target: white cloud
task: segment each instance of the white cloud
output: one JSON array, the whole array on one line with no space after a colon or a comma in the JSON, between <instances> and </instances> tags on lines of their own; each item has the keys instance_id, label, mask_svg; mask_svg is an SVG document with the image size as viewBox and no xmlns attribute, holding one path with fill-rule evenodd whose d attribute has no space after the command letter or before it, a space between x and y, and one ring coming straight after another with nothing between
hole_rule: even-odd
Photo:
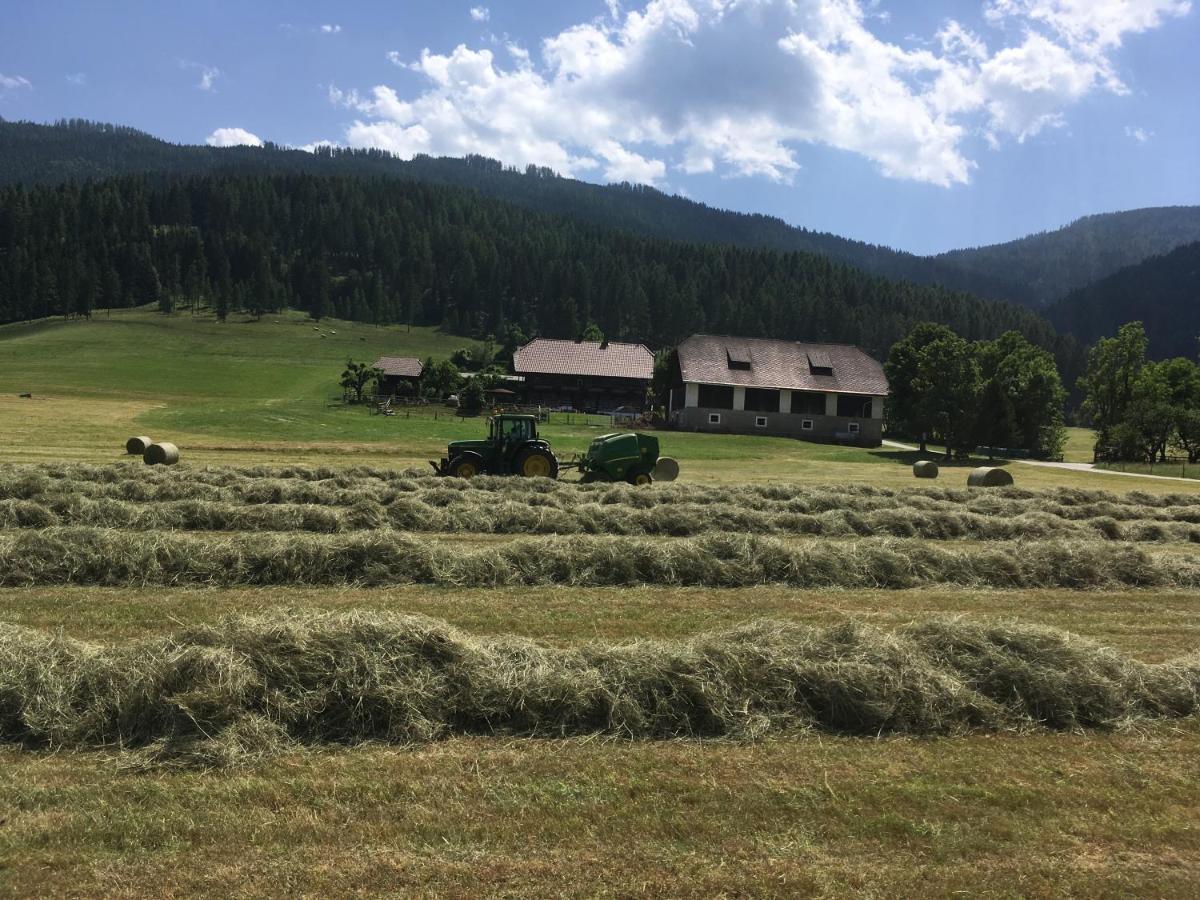
<instances>
[{"instance_id":1,"label":"white cloud","mask_svg":"<svg viewBox=\"0 0 1200 900\"><path fill-rule=\"evenodd\" d=\"M788 180L799 167L795 149L810 142L864 156L888 176L942 185L965 183L974 167L970 139L981 135L997 146L1006 139L1025 140L1062 122L1069 106L1095 90L1124 91L1110 55L1126 35L1150 29L1189 11L1187 0L986 0L987 38L949 19L932 38L910 49L881 39L869 27L888 12L858 0L650 0L626 12L613 0L605 17L578 24L543 40L537 61L517 44L507 44L508 65L486 50L460 45L445 54L426 49L415 63L389 52L391 62L424 76L426 87L405 97L383 84L366 93L330 89L330 99L359 114L345 132L349 145L385 148L400 155L482 153L511 163L547 165L567 175L600 170L606 179L662 182L669 170Z\"/></svg>"},{"instance_id":2,"label":"white cloud","mask_svg":"<svg viewBox=\"0 0 1200 900\"><path fill-rule=\"evenodd\" d=\"M0 73L0 96L10 93L14 93L21 90L32 90L33 85L27 78L15 75L11 76Z\"/></svg>"},{"instance_id":3,"label":"white cloud","mask_svg":"<svg viewBox=\"0 0 1200 900\"><path fill-rule=\"evenodd\" d=\"M263 140L256 135L244 129L236 127L216 128L206 139L208 146L219 147L248 146L259 147L263 146Z\"/></svg>"},{"instance_id":4,"label":"white cloud","mask_svg":"<svg viewBox=\"0 0 1200 900\"><path fill-rule=\"evenodd\" d=\"M470 16L473 21L478 22L484 22L490 20L490 11L489 7L478 6L470 8Z\"/></svg>"},{"instance_id":5,"label":"white cloud","mask_svg":"<svg viewBox=\"0 0 1200 900\"><path fill-rule=\"evenodd\" d=\"M200 78L196 85L200 90L209 91L213 90L216 80L222 75L221 70L214 66L207 65L186 60L179 60L180 69L189 70L195 69L200 71Z\"/></svg>"},{"instance_id":6,"label":"white cloud","mask_svg":"<svg viewBox=\"0 0 1200 900\"><path fill-rule=\"evenodd\" d=\"M320 31L325 34L339 34L342 30L342 26L338 24L324 24L320 26Z\"/></svg>"},{"instance_id":7,"label":"white cloud","mask_svg":"<svg viewBox=\"0 0 1200 900\"><path fill-rule=\"evenodd\" d=\"M87 73L79 72L77 73L69 74L65 76L66 83L76 86L86 86L88 83Z\"/></svg>"},{"instance_id":8,"label":"white cloud","mask_svg":"<svg viewBox=\"0 0 1200 900\"><path fill-rule=\"evenodd\" d=\"M1139 127L1125 126L1124 131L1125 135L1139 143L1146 143L1154 136L1154 132Z\"/></svg>"}]
</instances>

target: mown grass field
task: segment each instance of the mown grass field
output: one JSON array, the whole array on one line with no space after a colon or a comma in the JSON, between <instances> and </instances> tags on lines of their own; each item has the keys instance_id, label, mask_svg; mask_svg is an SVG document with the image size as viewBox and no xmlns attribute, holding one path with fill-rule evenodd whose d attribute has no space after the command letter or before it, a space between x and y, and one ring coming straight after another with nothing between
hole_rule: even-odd
<instances>
[{"instance_id":1,"label":"mown grass field","mask_svg":"<svg viewBox=\"0 0 1200 900\"><path fill-rule=\"evenodd\" d=\"M343 406L337 380L347 358L370 361L383 354L445 357L468 341L424 328L380 327L331 320L317 325L295 312L221 324L209 316L163 316L145 309L100 314L89 321L0 326L0 461L120 461L126 437L143 433L179 444L188 462L211 464L309 463L342 466L362 463L400 467L421 466L441 455L447 441L480 435L482 421L457 419L449 410L427 409L409 418L373 416L364 408ZM815 445L786 439L671 433L663 437L664 452L681 460L686 481L716 483L783 481L799 483L866 483L898 487L910 485L913 454L886 448L871 450ZM1172 484L1021 466L1018 483L1031 487L1075 486L1118 491L1171 491ZM581 424L575 415L569 424L559 416L543 431L562 456L581 451L605 426ZM1066 456L1069 461L1090 461L1090 437L1086 430L1072 428ZM942 481L964 484L970 463L945 467Z\"/></svg>"},{"instance_id":2,"label":"mown grass field","mask_svg":"<svg viewBox=\"0 0 1200 900\"><path fill-rule=\"evenodd\" d=\"M0 864L0 896L390 895L469 896L950 896L1193 897L1200 871L1200 729L1195 717L1144 715L1045 727L1029 685L1088 704L1114 688L1105 670L1055 671L1046 657L1003 657L1030 677L1010 721L927 734L895 713L924 687L870 708L888 726L852 734L821 719L781 724L752 739L709 729L650 739L607 732L531 737L512 693L493 731L452 727L435 740L333 739L312 732L217 768L170 764L131 767L141 729L208 727L207 682L175 689L154 680L152 659L187 659L195 635L245 613L283 626L315 614L429 617L473 641L534 641L542 654L512 673L511 691L562 655L662 642L683 646L697 635L759 623L827 629L850 623L886 638L935 622L1017 636L1042 625L1083 661L1105 646L1140 680L1144 662L1188 671L1199 645L1200 497L1192 485L1017 466L1015 491L966 493L964 469L949 466L935 485L914 485L907 455L752 438L664 434L664 447L684 464L680 483L641 490L480 480L469 488L402 474L480 423L379 417L327 404L345 355L446 353L463 342L428 332L326 323L324 339L298 316L221 326L133 312L87 323L0 328L0 583L0 674ZM67 729L49 744L36 736L96 700L69 684L72 671L103 693L87 659L127 647L148 675L126 699L125 738ZM153 472L118 457L125 437L138 432L179 439L185 464ZM12 674L13 659L59 634L57 663L35 690ZM874 677L851 679L868 662L841 656L821 677L848 688L837 708L854 711ZM580 449L598 429L557 421L548 431L557 447ZM675 692L694 675L686 653L661 682ZM21 695L27 729L14 737L12 696ZM900 690L912 673L872 662ZM340 678L367 663L343 658ZM1067 460L1088 441L1073 434ZM74 703L44 702L61 689ZM170 669L187 686L193 669Z\"/></svg>"}]
</instances>

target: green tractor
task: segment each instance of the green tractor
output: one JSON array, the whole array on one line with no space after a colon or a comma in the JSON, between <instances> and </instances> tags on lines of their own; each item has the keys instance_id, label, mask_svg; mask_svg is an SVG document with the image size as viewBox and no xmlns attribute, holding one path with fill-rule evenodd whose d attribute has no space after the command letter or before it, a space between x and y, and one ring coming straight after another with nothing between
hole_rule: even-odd
<instances>
[{"instance_id":1,"label":"green tractor","mask_svg":"<svg viewBox=\"0 0 1200 900\"><path fill-rule=\"evenodd\" d=\"M488 418L489 432L485 439L456 441L449 443L446 457L438 463L430 462L438 475L469 478L483 474L557 478L559 464L548 443L538 437L536 416L504 414Z\"/></svg>"},{"instance_id":2,"label":"green tractor","mask_svg":"<svg viewBox=\"0 0 1200 900\"><path fill-rule=\"evenodd\" d=\"M450 442L445 458L431 464L438 475L469 478L483 474L557 478L560 469L578 469L582 482L603 481L626 481L643 486L655 480L672 481L678 474L678 464L671 458L659 457L658 437L630 432L602 435L593 440L584 456L560 463L547 442L538 436L536 417L528 415L503 414L489 418L489 433L486 439Z\"/></svg>"}]
</instances>

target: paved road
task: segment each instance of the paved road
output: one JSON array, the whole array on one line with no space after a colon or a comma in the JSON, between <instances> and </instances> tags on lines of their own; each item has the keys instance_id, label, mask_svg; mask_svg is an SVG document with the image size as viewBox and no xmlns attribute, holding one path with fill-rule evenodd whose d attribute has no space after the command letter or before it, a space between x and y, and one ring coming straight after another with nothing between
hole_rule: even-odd
<instances>
[{"instance_id":1,"label":"paved road","mask_svg":"<svg viewBox=\"0 0 1200 900\"><path fill-rule=\"evenodd\" d=\"M1017 459L1003 461L1036 466L1100 474L1181 482L1195 483L1197 479L1190 479L1173 476L1163 476L1140 473L1123 472L1096 468L1093 464L1073 462L1057 462ZM917 447L893 441L883 440L883 446L910 451L917 451Z\"/></svg>"}]
</instances>

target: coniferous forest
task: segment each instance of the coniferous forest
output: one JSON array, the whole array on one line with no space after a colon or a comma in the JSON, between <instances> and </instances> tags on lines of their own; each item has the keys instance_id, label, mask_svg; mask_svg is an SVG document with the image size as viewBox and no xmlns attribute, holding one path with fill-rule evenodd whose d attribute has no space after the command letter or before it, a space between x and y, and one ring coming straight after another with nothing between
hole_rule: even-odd
<instances>
[{"instance_id":1,"label":"coniferous forest","mask_svg":"<svg viewBox=\"0 0 1200 900\"><path fill-rule=\"evenodd\" d=\"M165 310L204 306L222 316L239 311L260 315L286 306L357 321L435 325L463 335L501 334L512 325L527 333L572 338L592 321L608 336L664 346L697 331L856 343L880 356L918 321L938 321L970 339L990 338L1014 329L1042 347L1069 353L1046 320L1022 308L936 287L885 280L814 255L667 241L594 226L493 200L468 189L389 178L213 175L187 178L126 177L93 182L0 189L0 322L66 315L89 316L95 309L158 303Z\"/></svg>"}]
</instances>

